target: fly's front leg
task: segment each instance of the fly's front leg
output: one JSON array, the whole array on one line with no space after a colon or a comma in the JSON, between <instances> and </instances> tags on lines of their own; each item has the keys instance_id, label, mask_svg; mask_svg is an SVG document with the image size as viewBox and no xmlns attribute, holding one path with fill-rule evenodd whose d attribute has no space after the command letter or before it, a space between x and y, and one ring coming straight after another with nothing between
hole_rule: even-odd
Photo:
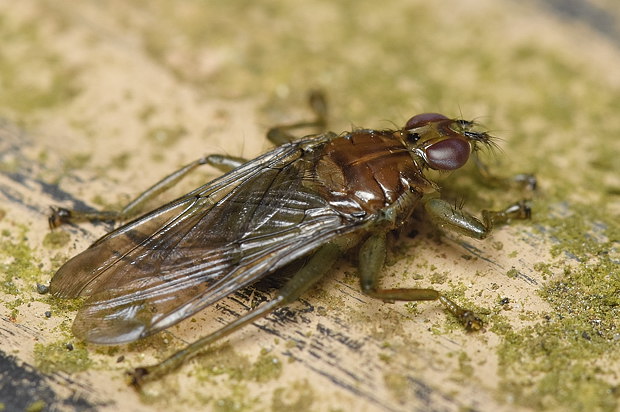
<instances>
[{"instance_id":1,"label":"fly's front leg","mask_svg":"<svg viewBox=\"0 0 620 412\"><path fill-rule=\"evenodd\" d=\"M429 217L437 226L477 239L485 239L496 225L507 222L513 219L529 219L531 216L531 211L528 205L523 201L515 203L500 211L492 211L484 210L481 212L482 216L482 221L465 211L440 198L431 198L424 201L424 207Z\"/></svg>"},{"instance_id":2,"label":"fly's front leg","mask_svg":"<svg viewBox=\"0 0 620 412\"><path fill-rule=\"evenodd\" d=\"M158 378L174 370L201 351L207 346L248 324L266 315L276 309L295 301L303 293L314 284L330 269L341 253L340 247L331 243L327 243L319 248L278 292L277 296L272 300L214 332L196 341L158 364L148 367L137 368L129 373L132 385L138 389L144 383Z\"/></svg>"},{"instance_id":3,"label":"fly's front leg","mask_svg":"<svg viewBox=\"0 0 620 412\"><path fill-rule=\"evenodd\" d=\"M359 265L360 282L363 293L369 296L386 301L416 301L439 300L446 308L451 313L463 324L468 331L474 331L482 328L483 323L472 311L464 309L444 295L434 289L402 288L384 289L379 286L380 273L385 261L386 253L386 233L382 233L373 235L365 241L360 250Z\"/></svg>"},{"instance_id":4,"label":"fly's front leg","mask_svg":"<svg viewBox=\"0 0 620 412\"><path fill-rule=\"evenodd\" d=\"M91 220L98 220L113 221L124 220L138 215L142 210L146 203L172 187L183 178L200 166L205 165L210 165L218 169L223 172L227 172L241 165L247 161L242 158L215 154L203 157L187 165L167 176L142 193L119 211L77 211L64 208L52 208L52 212L48 220L50 228L55 228L63 224Z\"/></svg>"},{"instance_id":5,"label":"fly's front leg","mask_svg":"<svg viewBox=\"0 0 620 412\"><path fill-rule=\"evenodd\" d=\"M325 130L327 123L327 102L323 93L319 91L312 91L309 96L309 104L315 116L315 119L311 121L305 121L293 123L294 124L276 126L270 129L267 134L267 138L274 144L279 145L290 142L299 138L290 132L294 130L304 128L318 128L320 132Z\"/></svg>"},{"instance_id":6,"label":"fly's front leg","mask_svg":"<svg viewBox=\"0 0 620 412\"><path fill-rule=\"evenodd\" d=\"M485 183L491 186L501 188L514 188L518 190L525 190L529 197L537 188L537 178L532 174L521 173L507 178L499 177L490 172L488 167L480 158L476 152L474 152L474 160L478 171Z\"/></svg>"}]
</instances>

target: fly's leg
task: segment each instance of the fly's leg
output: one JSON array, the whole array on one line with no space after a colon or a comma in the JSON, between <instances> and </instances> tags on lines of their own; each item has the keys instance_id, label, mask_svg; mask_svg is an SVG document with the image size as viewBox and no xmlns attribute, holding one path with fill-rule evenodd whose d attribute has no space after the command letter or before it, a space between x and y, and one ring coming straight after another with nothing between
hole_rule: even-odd
<instances>
[{"instance_id":1,"label":"fly's leg","mask_svg":"<svg viewBox=\"0 0 620 412\"><path fill-rule=\"evenodd\" d=\"M138 215L148 201L152 200L162 193L175 185L183 178L200 166L205 165L213 166L223 172L227 172L241 165L247 161L243 158L214 154L196 160L167 176L146 190L119 211L77 211L64 208L52 208L52 212L48 220L50 228L55 228L63 224L91 220L98 220L113 221L124 220Z\"/></svg>"},{"instance_id":2,"label":"fly's leg","mask_svg":"<svg viewBox=\"0 0 620 412\"><path fill-rule=\"evenodd\" d=\"M293 302L304 292L315 283L326 273L341 254L340 248L332 243L327 243L318 249L304 265L278 292L277 296L272 300L214 332L198 340L159 363L153 366L137 368L129 373L132 385L138 389L144 383L158 378L174 370L189 359L195 356L207 346L228 335L238 329L266 315L276 309Z\"/></svg>"},{"instance_id":3,"label":"fly's leg","mask_svg":"<svg viewBox=\"0 0 620 412\"><path fill-rule=\"evenodd\" d=\"M484 239L490 234L494 226L507 222L513 219L529 219L531 216L531 211L528 205L523 201L515 203L500 211L492 211L484 210L481 212L482 216L482 221L465 211L440 198L432 198L425 201L424 207L429 217L437 226L477 239Z\"/></svg>"},{"instance_id":4,"label":"fly's leg","mask_svg":"<svg viewBox=\"0 0 620 412\"><path fill-rule=\"evenodd\" d=\"M286 125L282 125L271 128L268 132L267 137L272 143L279 145L290 142L299 138L290 132L294 130L305 128L317 128L322 131L326 128L327 122L327 102L323 93L319 91L312 91L309 96L309 104L315 116L315 119L311 121L304 121Z\"/></svg>"},{"instance_id":5,"label":"fly's leg","mask_svg":"<svg viewBox=\"0 0 620 412\"><path fill-rule=\"evenodd\" d=\"M438 300L464 325L467 330L478 330L482 328L483 323L472 311L464 309L447 297L432 289L379 289L378 284L379 273L385 259L385 236L374 235L365 242L360 252L360 269L362 290L368 295L385 300ZM482 221L463 210L439 198L431 198L424 201L424 207L430 218L436 225L476 239L482 239L488 236L495 225L508 222L512 219L528 219L531 215L530 208L523 201L515 203L500 211L482 210Z\"/></svg>"},{"instance_id":6,"label":"fly's leg","mask_svg":"<svg viewBox=\"0 0 620 412\"><path fill-rule=\"evenodd\" d=\"M363 293L374 298L381 299L385 301L416 301L439 300L449 312L453 314L464 326L469 331L481 330L483 323L472 311L464 309L444 295L433 289L403 288L384 289L379 286L380 273L385 261L386 255L386 237L385 233L379 233L372 236L365 241L360 250L359 259L359 263L360 283Z\"/></svg>"},{"instance_id":7,"label":"fly's leg","mask_svg":"<svg viewBox=\"0 0 620 412\"><path fill-rule=\"evenodd\" d=\"M537 189L537 180L535 176L531 174L522 173L506 178L496 176L492 173L490 171L488 167L479 157L475 152L474 160L478 171L485 183L491 186L501 188L514 188L518 190L525 190L529 195Z\"/></svg>"},{"instance_id":8,"label":"fly's leg","mask_svg":"<svg viewBox=\"0 0 620 412\"><path fill-rule=\"evenodd\" d=\"M223 172L227 172L247 162L244 158L214 154L199 159L174 172L155 184L137 197L119 211L77 211L64 208L52 208L52 212L48 219L51 230L63 224L93 220L118 221L137 216L142 210L146 203L175 185L184 177L199 166L210 165ZM327 121L327 104L326 99L322 92L314 91L309 94L309 103L315 116L314 120L279 126L270 129L267 134L267 138L277 146L297 139L290 131L307 127L313 127L325 129Z\"/></svg>"}]
</instances>

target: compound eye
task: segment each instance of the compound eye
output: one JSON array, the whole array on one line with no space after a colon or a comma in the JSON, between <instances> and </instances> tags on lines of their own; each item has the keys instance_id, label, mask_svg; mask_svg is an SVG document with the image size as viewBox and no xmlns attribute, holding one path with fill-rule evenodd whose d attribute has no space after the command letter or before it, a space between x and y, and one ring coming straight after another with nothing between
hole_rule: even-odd
<instances>
[{"instance_id":1,"label":"compound eye","mask_svg":"<svg viewBox=\"0 0 620 412\"><path fill-rule=\"evenodd\" d=\"M456 138L449 138L433 144L425 149L428 165L435 170L454 170L463 166L467 161L469 157L471 149L469 142Z\"/></svg>"},{"instance_id":2,"label":"compound eye","mask_svg":"<svg viewBox=\"0 0 620 412\"><path fill-rule=\"evenodd\" d=\"M449 119L445 116L438 113L422 113L424 114L419 114L412 117L408 120L405 126L405 129L408 130L420 127L432 122L447 120Z\"/></svg>"}]
</instances>

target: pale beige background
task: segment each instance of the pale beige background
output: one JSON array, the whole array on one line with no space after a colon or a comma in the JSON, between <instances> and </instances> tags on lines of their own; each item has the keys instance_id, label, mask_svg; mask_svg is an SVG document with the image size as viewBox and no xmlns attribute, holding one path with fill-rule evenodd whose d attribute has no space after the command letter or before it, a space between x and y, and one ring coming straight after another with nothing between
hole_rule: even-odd
<instances>
[{"instance_id":1,"label":"pale beige background","mask_svg":"<svg viewBox=\"0 0 620 412\"><path fill-rule=\"evenodd\" d=\"M498 1L380 1L241 2L216 1L60 2L27 0L18 2L0 1L0 226L1 234L0 350L43 379L26 403L34 410L198 410L419 411L612 410L618 408L618 255L620 91L619 8L613 1L534 2ZM253 157L269 147L263 136L268 126L305 117L305 93L315 86L326 91L331 101L330 129L339 131L358 126L388 129L418 112L435 111L481 121L503 140L494 167L503 173L534 172L540 179L540 192L534 203L534 221L503 227L483 243L436 232L421 220L416 238L401 240L386 271L386 284L429 285L444 290L483 313L489 325L484 333L466 334L435 304L382 304L359 293L353 261L341 260L337 270L297 304L233 335L223 349L205 354L139 394L127 387L122 373L128 368L155 361L243 311L256 296L239 296L143 343L111 349L80 345L68 330L75 312L34 291L37 283L47 283L56 268L111 227L103 224L62 228L50 237L46 219L50 205L117 207L164 175L203 154L216 152ZM472 212L513 201L515 194L483 187L466 173L445 184ZM176 195L216 175L207 169L182 185ZM14 383L9 370L0 365L0 390Z\"/></svg>"}]
</instances>

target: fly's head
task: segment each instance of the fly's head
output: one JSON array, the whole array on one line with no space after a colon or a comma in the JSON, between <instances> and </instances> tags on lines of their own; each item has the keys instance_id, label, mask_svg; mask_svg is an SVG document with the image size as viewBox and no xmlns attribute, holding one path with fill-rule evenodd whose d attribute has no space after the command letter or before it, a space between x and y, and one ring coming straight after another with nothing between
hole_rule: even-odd
<instances>
[{"instance_id":1,"label":"fly's head","mask_svg":"<svg viewBox=\"0 0 620 412\"><path fill-rule=\"evenodd\" d=\"M466 163L473 152L483 147L493 146L492 137L483 131L479 131L475 122L457 119L451 119L439 113L423 113L410 118L401 132L404 141L413 155L421 159L426 168L441 171L450 171L458 169Z\"/></svg>"}]
</instances>

